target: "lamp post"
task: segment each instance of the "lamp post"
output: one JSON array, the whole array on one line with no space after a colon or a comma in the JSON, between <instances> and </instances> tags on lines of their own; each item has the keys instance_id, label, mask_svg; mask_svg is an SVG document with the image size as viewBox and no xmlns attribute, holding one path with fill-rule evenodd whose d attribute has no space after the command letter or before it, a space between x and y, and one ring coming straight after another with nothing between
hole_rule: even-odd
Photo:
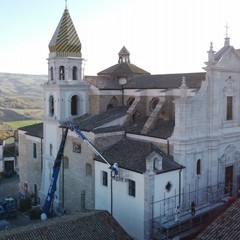
<instances>
[{"instance_id":1,"label":"lamp post","mask_svg":"<svg viewBox=\"0 0 240 240\"><path fill-rule=\"evenodd\" d=\"M123 86L126 84L127 80L125 77L120 77L119 80L119 84L121 85L122 95L122 106L124 106L124 91Z\"/></svg>"}]
</instances>

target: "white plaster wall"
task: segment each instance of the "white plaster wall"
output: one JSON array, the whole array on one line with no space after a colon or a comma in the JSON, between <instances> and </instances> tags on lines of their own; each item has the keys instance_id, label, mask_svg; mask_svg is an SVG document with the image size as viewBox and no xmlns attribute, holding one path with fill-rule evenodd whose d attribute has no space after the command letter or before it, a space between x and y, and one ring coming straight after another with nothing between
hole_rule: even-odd
<instances>
[{"instance_id":1,"label":"white plaster wall","mask_svg":"<svg viewBox=\"0 0 240 240\"><path fill-rule=\"evenodd\" d=\"M173 171L155 175L154 182L154 202L155 202L153 210L153 216L155 217L159 217L160 215L167 214L172 214L175 208L175 207L179 205L179 197L176 195L179 195L179 184L183 180L179 179L179 171L181 170L175 170L177 171ZM166 186L169 181L172 185L170 191L166 191ZM166 200L164 203L164 199Z\"/></svg>"},{"instance_id":2,"label":"white plaster wall","mask_svg":"<svg viewBox=\"0 0 240 240\"><path fill-rule=\"evenodd\" d=\"M128 178L136 182L136 196L134 197L128 195L128 181L124 182L113 180L112 185L113 193L112 191L113 201L112 212L113 216L120 224L130 235L136 239L143 240L144 238L144 179L142 174L120 169L119 171L125 171L127 178ZM107 210L111 213L111 187L110 172L106 164L99 162L95 162L95 209ZM108 187L102 186L102 182L101 173L103 171L109 172Z\"/></svg>"}]
</instances>

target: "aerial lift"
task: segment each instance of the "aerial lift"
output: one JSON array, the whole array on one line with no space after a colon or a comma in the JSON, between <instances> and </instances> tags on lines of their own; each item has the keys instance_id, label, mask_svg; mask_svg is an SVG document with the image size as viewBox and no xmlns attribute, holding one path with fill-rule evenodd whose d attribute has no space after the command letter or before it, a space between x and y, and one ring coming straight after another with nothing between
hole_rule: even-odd
<instances>
[{"instance_id":1,"label":"aerial lift","mask_svg":"<svg viewBox=\"0 0 240 240\"><path fill-rule=\"evenodd\" d=\"M76 125L72 124L67 124L66 130L65 131L62 136L62 138L56 158L54 162L52 175L48 192L44 205L42 209L41 220L45 220L52 215L52 207L54 198L54 194L56 190L56 186L60 169L62 160L64 154L64 150L67 137L69 129L77 134L96 155L101 157L104 162L108 165L110 170L111 169L114 173L116 177L118 174L118 165L119 164L115 163L112 165L108 162L98 150L89 140Z\"/></svg>"}]
</instances>

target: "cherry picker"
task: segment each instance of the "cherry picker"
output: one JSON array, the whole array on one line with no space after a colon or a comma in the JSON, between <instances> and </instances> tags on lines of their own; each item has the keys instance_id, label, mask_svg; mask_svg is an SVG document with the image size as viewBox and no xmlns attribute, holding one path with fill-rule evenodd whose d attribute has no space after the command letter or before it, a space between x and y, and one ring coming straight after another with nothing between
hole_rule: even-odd
<instances>
[{"instance_id":1,"label":"cherry picker","mask_svg":"<svg viewBox=\"0 0 240 240\"><path fill-rule=\"evenodd\" d=\"M46 220L48 216L51 216L52 211L52 207L54 198L54 194L56 190L56 186L60 169L62 160L64 154L64 150L68 132L69 129L77 134L84 142L96 155L101 157L104 162L108 165L110 169L114 172L115 176L119 175L118 174L118 165L119 164L115 163L112 165L106 160L98 150L89 140L76 125L72 124L67 124L66 130L65 131L62 136L62 138L56 158L54 162L52 175L51 177L50 184L46 199L42 209L41 220Z\"/></svg>"}]
</instances>

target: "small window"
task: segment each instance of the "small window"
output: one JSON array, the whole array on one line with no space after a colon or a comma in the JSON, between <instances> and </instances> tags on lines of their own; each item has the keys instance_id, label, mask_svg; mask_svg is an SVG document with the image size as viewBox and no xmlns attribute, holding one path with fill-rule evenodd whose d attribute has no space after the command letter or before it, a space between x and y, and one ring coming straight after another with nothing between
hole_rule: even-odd
<instances>
[{"instance_id":1,"label":"small window","mask_svg":"<svg viewBox=\"0 0 240 240\"><path fill-rule=\"evenodd\" d=\"M50 70L51 81L55 80L54 79L53 72L53 67L51 67Z\"/></svg>"},{"instance_id":2,"label":"small window","mask_svg":"<svg viewBox=\"0 0 240 240\"><path fill-rule=\"evenodd\" d=\"M51 157L53 153L52 154L53 146L50 142L49 149L49 153Z\"/></svg>"},{"instance_id":3,"label":"small window","mask_svg":"<svg viewBox=\"0 0 240 240\"><path fill-rule=\"evenodd\" d=\"M201 160L199 159L197 160L197 164L196 171L197 175L200 175L201 173Z\"/></svg>"},{"instance_id":4,"label":"small window","mask_svg":"<svg viewBox=\"0 0 240 240\"><path fill-rule=\"evenodd\" d=\"M36 143L33 143L33 158L37 158L37 147Z\"/></svg>"},{"instance_id":5,"label":"small window","mask_svg":"<svg viewBox=\"0 0 240 240\"><path fill-rule=\"evenodd\" d=\"M78 67L74 66L72 72L72 78L73 80L77 80L77 68Z\"/></svg>"},{"instance_id":6,"label":"small window","mask_svg":"<svg viewBox=\"0 0 240 240\"><path fill-rule=\"evenodd\" d=\"M86 166L86 176L92 176L92 168L91 164L87 163Z\"/></svg>"},{"instance_id":7,"label":"small window","mask_svg":"<svg viewBox=\"0 0 240 240\"><path fill-rule=\"evenodd\" d=\"M65 80L65 71L64 66L60 66L59 70L59 74L60 80Z\"/></svg>"},{"instance_id":8,"label":"small window","mask_svg":"<svg viewBox=\"0 0 240 240\"><path fill-rule=\"evenodd\" d=\"M49 115L52 116L54 115L54 99L52 95L49 97Z\"/></svg>"},{"instance_id":9,"label":"small window","mask_svg":"<svg viewBox=\"0 0 240 240\"><path fill-rule=\"evenodd\" d=\"M102 182L103 186L108 186L108 173L106 171L102 171Z\"/></svg>"},{"instance_id":10,"label":"small window","mask_svg":"<svg viewBox=\"0 0 240 240\"><path fill-rule=\"evenodd\" d=\"M69 167L69 158L65 156L63 158L63 165L64 169L68 169Z\"/></svg>"},{"instance_id":11,"label":"small window","mask_svg":"<svg viewBox=\"0 0 240 240\"><path fill-rule=\"evenodd\" d=\"M136 193L136 188L135 181L129 179L128 182L128 194L131 196L135 197Z\"/></svg>"},{"instance_id":12,"label":"small window","mask_svg":"<svg viewBox=\"0 0 240 240\"><path fill-rule=\"evenodd\" d=\"M73 152L77 153L81 153L81 144L77 143L73 143Z\"/></svg>"},{"instance_id":13,"label":"small window","mask_svg":"<svg viewBox=\"0 0 240 240\"><path fill-rule=\"evenodd\" d=\"M227 112L226 119L228 120L232 120L233 118L233 97L229 96L227 98Z\"/></svg>"}]
</instances>

